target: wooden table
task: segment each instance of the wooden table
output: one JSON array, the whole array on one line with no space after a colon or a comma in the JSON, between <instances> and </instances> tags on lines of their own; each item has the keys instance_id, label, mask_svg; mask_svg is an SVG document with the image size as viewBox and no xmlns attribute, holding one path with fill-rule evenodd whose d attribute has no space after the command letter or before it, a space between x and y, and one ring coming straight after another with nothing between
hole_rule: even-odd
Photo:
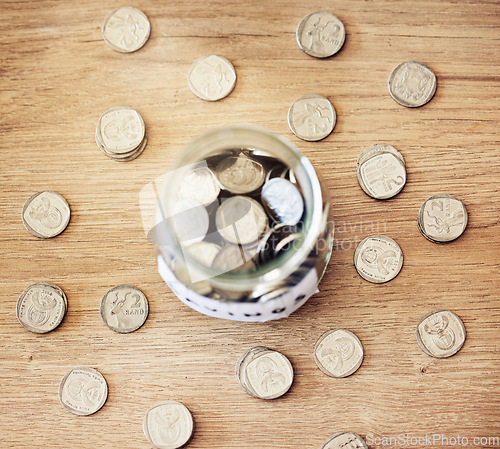
<instances>
[{"instance_id":1,"label":"wooden table","mask_svg":"<svg viewBox=\"0 0 500 449\"><path fill-rule=\"evenodd\" d=\"M441 447L441 442L416 441L428 435L468 438L470 448L478 437L500 437L499 177L500 5L497 1L351 1L332 4L294 1L139 1L133 4L147 13L153 28L147 45L135 54L120 54L109 49L102 40L100 26L107 14L123 2L81 1L2 1L0 10L1 165L1 200L0 441L1 448L144 448L149 446L142 432L142 416L157 400L172 399L184 403L195 415L196 433L188 448L319 448L328 435L347 428L365 437L371 448L396 447L396 437L403 447ZM143 186L165 172L187 141L217 126L245 122L264 126L294 142L323 175L332 197L332 217L337 224L334 254L318 293L289 318L262 324L244 324L205 317L181 304L156 272L155 248L145 240L139 208L139 192ZM265 344L288 355L295 369L295 382L287 395L271 402L251 398L239 388L234 375L235 363L245 348ZM107 108L123 104L137 109L146 121L149 143L143 155L130 163L117 163L99 152L94 140L95 123ZM407 163L408 182L401 194L388 201L376 201L364 194L357 184L355 165L361 150L376 142L389 142L401 151ZM15 303L25 287L39 279L54 282L66 291L70 308L60 328L48 334L35 336L16 322ZM463 236L448 245L435 245L422 237L415 221L422 201L441 191L462 198L469 212L469 224ZM398 240L405 254L404 268L398 277L385 285L370 284L358 276L351 261L356 243L376 231ZM365 360L357 373L346 379L330 379L316 367L312 355L315 342L323 332L336 326L354 331L364 344ZM414 328L424 313L437 308L451 309L464 320L468 338L460 353L448 359L433 359L418 349ZM107 379L110 395L103 409L89 418L71 415L58 403L58 385L64 374L77 365L96 367ZM103 324L99 314L100 299L109 288L120 283L134 284L148 295L151 313L146 324L134 334L115 334ZM295 38L296 24L308 13L326 7L342 19L347 31L345 46L337 55L324 61L309 57L298 48ZM51 241L32 237L22 226L20 210L32 192L55 189L71 204L71 223L64 233ZM300 141L288 128L286 117L290 103L305 93L321 93L333 102L339 118L333 134L319 143ZM392 69L404 60L418 60L430 65L437 75L438 87L434 100L420 109L407 109L395 103L388 93L387 80ZM221 102L203 102L189 91L185 74L197 56L218 53L233 62L239 79L233 92ZM500 447L498 440L481 440L476 441L480 447Z\"/></svg>"}]
</instances>

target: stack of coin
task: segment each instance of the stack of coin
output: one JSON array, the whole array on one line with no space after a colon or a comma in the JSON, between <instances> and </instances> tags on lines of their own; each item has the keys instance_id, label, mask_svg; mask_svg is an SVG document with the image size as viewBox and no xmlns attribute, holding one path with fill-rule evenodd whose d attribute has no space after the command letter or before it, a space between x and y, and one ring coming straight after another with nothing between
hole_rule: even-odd
<instances>
[{"instance_id":1,"label":"stack of coin","mask_svg":"<svg viewBox=\"0 0 500 449\"><path fill-rule=\"evenodd\" d=\"M460 237L466 228L468 220L468 215L464 204L454 196L446 194L439 194L429 198L424 202L419 211L417 221L419 229L423 236L432 242L441 244L448 243Z\"/></svg>"},{"instance_id":2,"label":"stack of coin","mask_svg":"<svg viewBox=\"0 0 500 449\"><path fill-rule=\"evenodd\" d=\"M27 287L20 296L17 302L16 313L17 318L21 325L31 332L38 333L46 333L55 329L62 321L67 311L67 299L63 290L55 284L48 282L38 282Z\"/></svg>"},{"instance_id":3,"label":"stack of coin","mask_svg":"<svg viewBox=\"0 0 500 449\"><path fill-rule=\"evenodd\" d=\"M375 144L365 149L358 158L357 165L357 174L359 185L366 194L376 199L388 199L398 194L403 188L406 182L406 168L403 156L392 146L385 144Z\"/></svg>"},{"instance_id":4,"label":"stack of coin","mask_svg":"<svg viewBox=\"0 0 500 449\"><path fill-rule=\"evenodd\" d=\"M99 119L96 128L95 136L96 142L101 151L109 157L117 161L125 162L137 158L145 149L147 142L146 130L144 122L142 118L138 112L128 107L113 107L105 112Z\"/></svg>"},{"instance_id":5,"label":"stack of coin","mask_svg":"<svg viewBox=\"0 0 500 449\"><path fill-rule=\"evenodd\" d=\"M274 399L284 395L290 388L293 382L293 368L288 358L279 352L261 346L248 349L239 359L236 366L236 377L239 384L244 391L250 395L260 399Z\"/></svg>"},{"instance_id":6,"label":"stack of coin","mask_svg":"<svg viewBox=\"0 0 500 449\"><path fill-rule=\"evenodd\" d=\"M162 449L175 449L180 448L189 442L192 437L194 430L194 420L189 410L182 404L178 402L169 400L158 403L151 407L146 413L143 420L143 432L147 439L155 448Z\"/></svg>"}]
</instances>

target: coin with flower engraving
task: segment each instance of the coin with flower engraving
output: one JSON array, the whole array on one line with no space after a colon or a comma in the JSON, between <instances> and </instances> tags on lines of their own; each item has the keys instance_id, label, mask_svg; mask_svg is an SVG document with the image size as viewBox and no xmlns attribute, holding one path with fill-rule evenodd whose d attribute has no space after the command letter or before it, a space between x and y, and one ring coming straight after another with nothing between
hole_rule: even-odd
<instances>
[{"instance_id":1,"label":"coin with flower engraving","mask_svg":"<svg viewBox=\"0 0 500 449\"><path fill-rule=\"evenodd\" d=\"M355 372L361 366L363 359L363 347L358 337L353 333L344 329L334 329L326 332L318 339L314 349L314 359L319 369L329 376L340 378L349 376Z\"/></svg>"},{"instance_id":2,"label":"coin with flower engraving","mask_svg":"<svg viewBox=\"0 0 500 449\"><path fill-rule=\"evenodd\" d=\"M407 107L419 107L424 105L430 101L435 93L437 85L436 77L431 68L421 62L413 61L406 61L394 68L389 77L388 83L389 93L396 102Z\"/></svg>"},{"instance_id":3,"label":"coin with flower engraving","mask_svg":"<svg viewBox=\"0 0 500 449\"><path fill-rule=\"evenodd\" d=\"M110 289L103 297L101 301L100 310L101 317L104 323L111 329L119 333L130 333L140 328L145 322L147 318L149 310L148 300L142 291L135 287L127 285L120 285Z\"/></svg>"},{"instance_id":4,"label":"coin with flower engraving","mask_svg":"<svg viewBox=\"0 0 500 449\"><path fill-rule=\"evenodd\" d=\"M199 58L193 63L188 73L188 84L191 91L200 98L207 101L217 101L229 95L235 86L236 80L236 72L232 63L225 58L217 55L207 55Z\"/></svg>"},{"instance_id":5,"label":"coin with flower engraving","mask_svg":"<svg viewBox=\"0 0 500 449\"><path fill-rule=\"evenodd\" d=\"M253 192L262 186L266 176L265 170L261 164L253 159L241 154L237 156L231 156L224 159L217 165L216 171L216 176L223 188L234 194L241 194Z\"/></svg>"},{"instance_id":6,"label":"coin with flower engraving","mask_svg":"<svg viewBox=\"0 0 500 449\"><path fill-rule=\"evenodd\" d=\"M390 281L398 275L403 265L403 254L399 245L392 239L386 236L380 235L372 235L361 241L357 247L354 254L354 265L359 275L364 279L373 283L384 283Z\"/></svg>"},{"instance_id":7,"label":"coin with flower engraving","mask_svg":"<svg viewBox=\"0 0 500 449\"><path fill-rule=\"evenodd\" d=\"M59 386L59 398L61 403L67 410L76 415L91 415L101 409L106 401L108 393L107 382L100 372L92 368L86 367L79 367L72 370L64 376Z\"/></svg>"},{"instance_id":8,"label":"coin with flower engraving","mask_svg":"<svg viewBox=\"0 0 500 449\"><path fill-rule=\"evenodd\" d=\"M331 102L326 98L320 95L313 94L309 94L301 97L295 101L289 109L288 114L288 123L291 131L298 137L307 141L318 141L328 136L334 129L336 122L336 112Z\"/></svg>"},{"instance_id":9,"label":"coin with flower engraving","mask_svg":"<svg viewBox=\"0 0 500 449\"><path fill-rule=\"evenodd\" d=\"M182 404L176 401L168 400L156 404L147 411L143 420L143 432L147 439L155 448L162 449L176 449L185 445L192 437L194 430L194 421L191 412Z\"/></svg>"},{"instance_id":10,"label":"coin with flower engraving","mask_svg":"<svg viewBox=\"0 0 500 449\"><path fill-rule=\"evenodd\" d=\"M118 52L127 53L135 52L144 46L149 37L151 29L150 23L146 15L138 9L130 6L123 6L111 12L105 20L101 28L104 41L110 48Z\"/></svg>"},{"instance_id":11,"label":"coin with flower engraving","mask_svg":"<svg viewBox=\"0 0 500 449\"><path fill-rule=\"evenodd\" d=\"M31 285L22 292L17 302L16 313L17 318L21 325L31 332L38 333L46 333L55 329L62 322L67 310L67 299L63 290L56 285L49 282L38 282Z\"/></svg>"},{"instance_id":12,"label":"coin with flower engraving","mask_svg":"<svg viewBox=\"0 0 500 449\"><path fill-rule=\"evenodd\" d=\"M71 212L69 205L63 196L53 191L43 191L34 194L28 198L23 207L22 214L22 221L26 229L33 235L40 238L52 238L63 232L69 224Z\"/></svg>"},{"instance_id":13,"label":"coin with flower engraving","mask_svg":"<svg viewBox=\"0 0 500 449\"><path fill-rule=\"evenodd\" d=\"M321 449L368 449L367 445L363 438L356 434L352 432L346 431L340 431L342 432L337 432L329 436L322 444Z\"/></svg>"},{"instance_id":14,"label":"coin with flower engraving","mask_svg":"<svg viewBox=\"0 0 500 449\"><path fill-rule=\"evenodd\" d=\"M217 210L215 220L218 232L226 241L235 244L245 245L254 242L266 231L268 224L268 220L265 212L263 208L257 201L245 196L234 196L223 201Z\"/></svg>"},{"instance_id":15,"label":"coin with flower engraving","mask_svg":"<svg viewBox=\"0 0 500 449\"><path fill-rule=\"evenodd\" d=\"M274 399L284 395L290 388L293 382L294 375L292 366L288 358L279 352L265 347L255 347L245 352L238 361L236 367L236 373L237 381L244 391L253 396L262 399Z\"/></svg>"},{"instance_id":16,"label":"coin with flower engraving","mask_svg":"<svg viewBox=\"0 0 500 449\"><path fill-rule=\"evenodd\" d=\"M448 310L435 310L426 314L420 321L417 327L416 336L419 347L430 356L438 358L447 358L457 353L462 347L466 338L466 332L464 324L460 318L454 313Z\"/></svg>"},{"instance_id":17,"label":"coin with flower engraving","mask_svg":"<svg viewBox=\"0 0 500 449\"><path fill-rule=\"evenodd\" d=\"M439 194L431 197L424 202L419 211L417 222L422 235L430 241L434 243L448 243L460 237L467 227L468 217L467 211L465 205L457 198L451 195L445 194Z\"/></svg>"},{"instance_id":18,"label":"coin with flower engraving","mask_svg":"<svg viewBox=\"0 0 500 449\"><path fill-rule=\"evenodd\" d=\"M345 29L341 20L334 15L326 11L317 11L304 17L299 24L296 31L296 37L299 47L308 55L319 58L324 58L332 56L342 48L345 40Z\"/></svg>"},{"instance_id":19,"label":"coin with flower engraving","mask_svg":"<svg viewBox=\"0 0 500 449\"><path fill-rule=\"evenodd\" d=\"M403 156L394 148L389 145L383 144L376 144L363 151L358 160L357 169L358 182L365 193L376 199L388 199L398 194L403 188L406 182L406 168Z\"/></svg>"}]
</instances>

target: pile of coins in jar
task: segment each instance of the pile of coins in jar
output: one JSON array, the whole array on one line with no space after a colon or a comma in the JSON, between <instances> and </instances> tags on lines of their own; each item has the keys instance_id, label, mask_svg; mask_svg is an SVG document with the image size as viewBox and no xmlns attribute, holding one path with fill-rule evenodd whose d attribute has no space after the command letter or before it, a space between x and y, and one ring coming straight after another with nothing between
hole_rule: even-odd
<instances>
[{"instance_id":1,"label":"pile of coins in jar","mask_svg":"<svg viewBox=\"0 0 500 449\"><path fill-rule=\"evenodd\" d=\"M206 165L191 168L178 188L179 205L178 216L188 210L187 219L178 221L177 233L192 255L205 265L224 272L231 270L253 271L284 254L302 235L301 221L304 213L304 198L293 172L285 162L253 149L235 149L207 158ZM294 372L289 359L280 352L258 345L245 351L236 364L236 378L242 389L253 397L268 400L283 396L292 387ZM360 187L368 195L379 200L389 199L400 193L406 182L406 164L401 153L389 144L375 144L362 152L357 163L357 175ZM131 161L141 154L147 143L144 121L135 110L125 107L114 107L104 113L97 123L96 142L104 154L118 161ZM67 296L56 284L40 282L28 287L18 299L16 311L19 322L30 332L45 333L54 330L61 323L68 308ZM193 416L185 406L175 401L164 401L152 406L145 414L143 425L145 437L157 448L178 448L189 442L194 430ZM319 336L314 351L314 359L319 369L328 376L342 378L354 374L363 364L363 346L358 337L347 329L331 329ZM418 214L418 227L423 236L432 242L442 244L456 239L466 230L467 212L461 200L447 194L437 194L425 201ZM458 315L446 310L434 310L425 315L416 326L417 343L427 355L438 358L450 357L462 348L466 335L465 327ZM98 411L106 402L108 391L105 376L91 367L78 367L69 371L60 382L59 397L63 407L77 415L89 415ZM403 262L403 252L394 240L386 236L367 236L358 246L354 254L354 265L361 278L374 283L388 282L400 273ZM114 332L129 333L140 328L146 321L149 309L146 296L137 287L122 285L110 289L102 298L100 312L104 323ZM38 238L52 238L64 231L70 220L70 208L63 196L51 191L35 193L27 200L22 212L23 223L29 232ZM336 118L335 109L327 98L313 93L301 97L289 108L288 121L291 131L302 140L315 141L325 138L334 130ZM339 18L322 10L306 16L299 24L296 34L299 47L311 57L327 58L339 51L344 43L345 29ZM408 61L397 66L390 75L388 83L390 95L400 104L407 107L420 107L432 99L436 89L436 77L430 68L420 62ZM103 40L115 51L127 53L137 51L147 43L151 26L146 15L134 7L123 7L109 14L102 27ZM217 101L230 94L236 81L236 73L231 63L218 55L200 57L189 70L188 84L194 94L205 101ZM340 431L331 435L323 442L322 449L335 449L343 447L367 447L365 441L353 432Z\"/></svg>"}]
</instances>

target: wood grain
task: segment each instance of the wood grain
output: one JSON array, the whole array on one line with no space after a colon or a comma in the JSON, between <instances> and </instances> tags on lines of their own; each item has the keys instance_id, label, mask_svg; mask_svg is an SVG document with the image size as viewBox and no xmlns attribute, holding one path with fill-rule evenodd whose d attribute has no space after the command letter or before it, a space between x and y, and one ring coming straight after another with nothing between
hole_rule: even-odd
<instances>
[{"instance_id":1,"label":"wood grain","mask_svg":"<svg viewBox=\"0 0 500 449\"><path fill-rule=\"evenodd\" d=\"M153 26L149 42L135 54L119 54L109 49L101 39L100 24L121 1L2 1L0 5L1 193L0 434L1 448L149 447L142 431L142 415L158 400L174 399L186 404L196 420L196 433L188 448L319 448L327 435L346 428L368 438L437 435L467 437L471 448L476 437L500 437L499 168L500 5L497 1L353 0L346 2L255 1L138 1L133 5L146 12ZM265 126L293 141L321 172L332 195L332 217L337 223L335 250L319 293L290 318L263 324L244 324L208 318L191 310L178 301L156 272L154 247L146 242L139 211L139 192L144 185L164 173L186 142L216 126L244 122ZM240 353L254 345L266 345L288 355L296 372L295 383L284 398L262 402L245 394L237 384L233 370ZM363 193L356 181L355 162L362 149L376 142L389 142L405 155L409 183L395 199L377 202ZM137 160L123 164L106 158L94 143L94 127L102 112L119 104L137 109L146 122L149 141L146 150ZM16 322L15 303L25 287L39 279L54 282L65 290L69 303L68 314L59 329L46 335L31 335ZM449 245L433 245L420 235L415 221L422 201L439 192L452 194L463 200L469 212L469 225L463 236ZM352 261L355 243L374 231L385 233L400 243L406 260L399 277L384 285L368 284L356 274ZM73 417L58 403L58 382L74 365L94 366L108 379L110 397L102 410L90 417ZM323 332L338 326L357 333L365 348L365 360L356 374L346 379L327 378L313 363L313 345ZM468 338L462 350L448 360L428 358L416 345L415 329L420 317L434 308L449 308L464 320ZM99 316L100 299L109 288L122 282L138 286L150 300L150 316L144 327L130 335L116 334L106 327ZM343 20L348 34L343 49L331 59L319 60L306 56L295 43L295 29L301 18L313 10L328 9ZM34 238L23 228L20 214L23 203L32 193L48 189L61 193L72 207L71 223L65 232L51 241ZM299 141L288 128L286 114L291 102L308 92L327 96L337 108L338 122L332 135L319 143ZM189 91L185 74L198 55L217 53L233 62L239 79L230 97L216 103L202 102ZM394 66L412 58L428 65L437 73L438 89L431 103L417 110L400 107L387 93L387 79ZM410 443L402 447L443 447L438 443ZM485 440L475 447L500 447L498 442ZM379 441L370 448L398 447Z\"/></svg>"}]
</instances>

